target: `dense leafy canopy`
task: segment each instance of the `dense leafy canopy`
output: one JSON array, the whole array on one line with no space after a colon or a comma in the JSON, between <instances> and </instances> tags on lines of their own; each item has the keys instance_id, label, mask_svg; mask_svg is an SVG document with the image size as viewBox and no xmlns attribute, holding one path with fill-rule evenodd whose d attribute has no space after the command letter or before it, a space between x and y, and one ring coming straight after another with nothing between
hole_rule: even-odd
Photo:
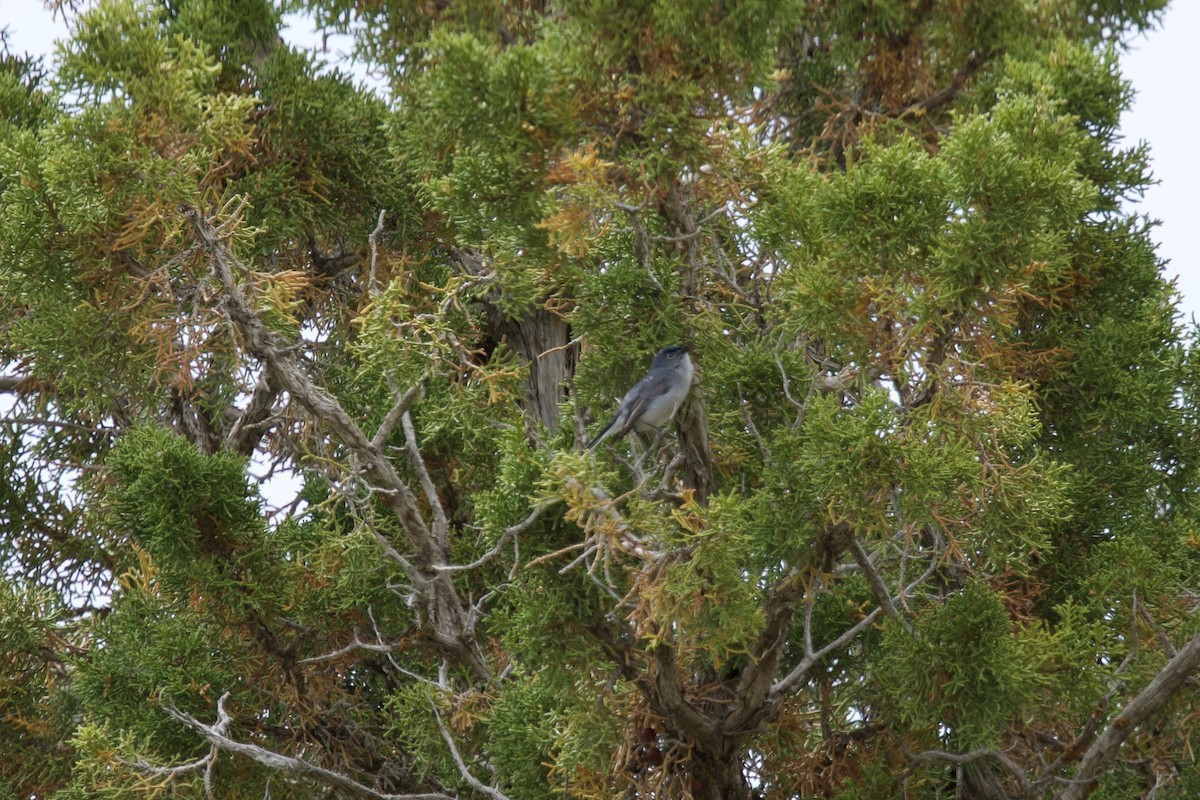
<instances>
[{"instance_id":1,"label":"dense leafy canopy","mask_svg":"<svg viewBox=\"0 0 1200 800\"><path fill-rule=\"evenodd\" d=\"M1145 150L1121 143L1116 126L1131 94L1118 69L1122 41L1155 22L1166 0L374 0L97 0L79 13L50 62L0 55L0 557L0 798L300 797L685 798L1189 797L1196 796L1200 567L1200 372L1155 253L1151 224L1122 207L1149 182ZM581 447L663 344L693 342L698 382L666 438ZM350 30L379 81L368 86L279 38L284 13L299 10L328 30Z\"/></svg>"}]
</instances>

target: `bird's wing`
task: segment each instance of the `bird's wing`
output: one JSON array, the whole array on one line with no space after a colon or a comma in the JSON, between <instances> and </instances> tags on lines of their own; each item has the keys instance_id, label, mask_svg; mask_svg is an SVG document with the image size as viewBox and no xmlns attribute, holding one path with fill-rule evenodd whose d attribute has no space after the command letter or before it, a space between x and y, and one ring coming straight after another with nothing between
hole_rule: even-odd
<instances>
[{"instance_id":1,"label":"bird's wing","mask_svg":"<svg viewBox=\"0 0 1200 800\"><path fill-rule=\"evenodd\" d=\"M628 404L623 402L619 416L621 420L621 430L613 432L622 436L636 426L660 398L670 393L672 389L672 382L669 375L655 375L646 377L635 386L626 397Z\"/></svg>"},{"instance_id":2,"label":"bird's wing","mask_svg":"<svg viewBox=\"0 0 1200 800\"><path fill-rule=\"evenodd\" d=\"M658 430L673 416L681 398L680 387L675 375L668 374L656 376L648 380L641 394L638 415L631 417L631 424L641 430Z\"/></svg>"},{"instance_id":3,"label":"bird's wing","mask_svg":"<svg viewBox=\"0 0 1200 800\"><path fill-rule=\"evenodd\" d=\"M591 450L602 441L610 436L621 438L629 432L644 411L646 405L669 390L669 382L653 376L646 376L627 392L613 418L593 439L586 447Z\"/></svg>"},{"instance_id":4,"label":"bird's wing","mask_svg":"<svg viewBox=\"0 0 1200 800\"><path fill-rule=\"evenodd\" d=\"M646 376L633 387L622 402L620 414L628 426L638 419L644 411L646 406L669 388L667 383L659 376Z\"/></svg>"}]
</instances>

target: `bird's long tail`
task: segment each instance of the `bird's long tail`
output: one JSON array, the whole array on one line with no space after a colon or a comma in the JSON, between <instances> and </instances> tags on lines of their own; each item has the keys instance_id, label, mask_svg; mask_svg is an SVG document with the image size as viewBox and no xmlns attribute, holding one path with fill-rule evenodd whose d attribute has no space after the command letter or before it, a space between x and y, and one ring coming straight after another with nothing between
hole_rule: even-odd
<instances>
[{"instance_id":1,"label":"bird's long tail","mask_svg":"<svg viewBox=\"0 0 1200 800\"><path fill-rule=\"evenodd\" d=\"M612 431L613 427L617 420L614 417L588 444L586 448L589 450L593 449L609 435Z\"/></svg>"}]
</instances>

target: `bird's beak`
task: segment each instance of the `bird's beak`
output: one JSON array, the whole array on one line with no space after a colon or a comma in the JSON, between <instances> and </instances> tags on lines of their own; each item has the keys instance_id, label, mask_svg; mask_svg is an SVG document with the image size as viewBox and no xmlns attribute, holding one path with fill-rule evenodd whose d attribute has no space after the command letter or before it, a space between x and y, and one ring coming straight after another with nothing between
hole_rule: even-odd
<instances>
[{"instance_id":1,"label":"bird's beak","mask_svg":"<svg viewBox=\"0 0 1200 800\"><path fill-rule=\"evenodd\" d=\"M682 349L685 353L690 353L693 348L693 343L689 342L686 342L681 345Z\"/></svg>"}]
</instances>

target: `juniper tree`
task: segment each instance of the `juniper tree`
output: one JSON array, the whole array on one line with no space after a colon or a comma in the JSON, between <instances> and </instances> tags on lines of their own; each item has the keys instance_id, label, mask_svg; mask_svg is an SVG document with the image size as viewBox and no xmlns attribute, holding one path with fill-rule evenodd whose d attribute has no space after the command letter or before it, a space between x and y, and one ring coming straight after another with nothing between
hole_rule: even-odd
<instances>
[{"instance_id":1,"label":"juniper tree","mask_svg":"<svg viewBox=\"0 0 1200 800\"><path fill-rule=\"evenodd\" d=\"M0 790L6 797L720 798L1187 797L1197 792L1197 618L1197 364L1154 251L1151 224L1122 205L1149 183L1146 151L1117 135L1132 90L1119 74L1121 44L1159 18L1159 0L994 0L513 2L99 0L80 13L49 63L7 53L0 63L0 388L6 396L1 435ZM662 448L632 439L582 448L661 345L692 342L698 379ZM372 88L279 38L283 11L303 10L327 30L350 30L384 88Z\"/></svg>"}]
</instances>

